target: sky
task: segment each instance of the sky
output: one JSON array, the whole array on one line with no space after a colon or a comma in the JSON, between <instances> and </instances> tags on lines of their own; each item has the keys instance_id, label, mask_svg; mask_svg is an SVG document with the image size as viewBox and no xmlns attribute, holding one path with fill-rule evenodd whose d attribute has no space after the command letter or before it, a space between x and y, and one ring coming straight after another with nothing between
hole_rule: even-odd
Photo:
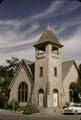
<instances>
[{"instance_id":1,"label":"sky","mask_svg":"<svg viewBox=\"0 0 81 120\"><path fill-rule=\"evenodd\" d=\"M11 57L18 57L20 60L23 59L21 58L30 60L35 61L35 50L33 46L40 37L48 25L49 23L49 25L53 31L60 43L63 44L64 47L62 49L62 61L71 60L75 60L78 65L81 63L81 2L78 0L3 0L0 5L0 65L5 65L7 59L11 59Z\"/></svg>"}]
</instances>

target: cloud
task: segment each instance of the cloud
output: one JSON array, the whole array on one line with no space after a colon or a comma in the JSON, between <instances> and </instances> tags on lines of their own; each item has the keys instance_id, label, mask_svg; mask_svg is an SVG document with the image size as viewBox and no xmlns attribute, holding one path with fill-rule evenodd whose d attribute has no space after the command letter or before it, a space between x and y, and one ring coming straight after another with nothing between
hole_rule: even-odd
<instances>
[{"instance_id":1,"label":"cloud","mask_svg":"<svg viewBox=\"0 0 81 120\"><path fill-rule=\"evenodd\" d=\"M61 5L62 7L63 2L62 2L58 0L50 3L52 4L44 11L40 13L30 16L31 17L24 19L26 20L23 20L27 22L28 20L28 22L31 21L32 21L44 18L49 17L49 15L53 13L53 14L58 10Z\"/></svg>"},{"instance_id":2,"label":"cloud","mask_svg":"<svg viewBox=\"0 0 81 120\"><path fill-rule=\"evenodd\" d=\"M28 57L33 59L34 57L34 50L32 47L34 43L38 40L40 36L42 31L41 30L41 26L39 22L40 19L46 18L51 16L58 17L58 19L60 15L65 15L77 9L79 6L78 1L76 5L76 6L69 7L69 9L62 10L62 9L66 2L64 1L58 0L50 3L52 4L44 11L38 14L36 14L26 18L24 18L21 20L6 20L4 21L0 20L0 57L3 63L3 59L7 59L7 57L15 56L15 55L20 57L21 56L24 58L28 58ZM81 25L80 27L81 21L81 17L79 16L78 15L76 19L76 17L69 19L65 21L66 20L61 21L61 19L59 23L58 24L58 20L54 23L56 24L50 25L52 26L55 33L59 36L59 40L64 44L63 53L63 59L76 58L77 61L81 62L80 60L81 58L80 54L81 48L80 36L81 32ZM68 36L68 34L66 36L62 36L60 40L60 36L62 33L67 31L67 33L69 32L68 29L68 28L72 28L72 26L76 27L71 31L73 31L73 35L72 32ZM67 4L66 8L68 8L68 5L70 4ZM77 24L77 28L76 26Z\"/></svg>"},{"instance_id":3,"label":"cloud","mask_svg":"<svg viewBox=\"0 0 81 120\"><path fill-rule=\"evenodd\" d=\"M72 12L81 6L79 3L80 2L74 1L76 2L70 1L72 2L65 1L58 0L51 2L50 6L44 11L40 13L36 14L33 15L28 18L27 18L24 20L22 21L30 22L28 21L33 21L46 18L54 15L54 17L58 17L65 14L65 15L71 12ZM66 5L67 3L67 7ZM68 8L69 6L69 10ZM66 9L63 9L64 8Z\"/></svg>"},{"instance_id":4,"label":"cloud","mask_svg":"<svg viewBox=\"0 0 81 120\"><path fill-rule=\"evenodd\" d=\"M77 62L77 64L81 63L81 38L80 40L81 32L81 27L77 29L76 30L74 33L75 34L71 36L70 35L68 39L63 38L65 39L61 41L64 46L62 50L63 55L63 59L66 60L71 59L75 59Z\"/></svg>"},{"instance_id":5,"label":"cloud","mask_svg":"<svg viewBox=\"0 0 81 120\"><path fill-rule=\"evenodd\" d=\"M81 5L77 2L75 0L76 4L77 5L73 4L75 2L70 1L72 2L64 1L66 2L62 1L60 2L62 2L66 4L67 4L67 6L64 6L63 4L63 9L64 7L66 8L62 10L58 9L58 10L55 15L55 16L59 16L73 12L74 10L80 7L81 7ZM69 5L69 10L68 8ZM68 4L68 3L69 3L70 4Z\"/></svg>"},{"instance_id":6,"label":"cloud","mask_svg":"<svg viewBox=\"0 0 81 120\"><path fill-rule=\"evenodd\" d=\"M26 29L30 26L28 25L31 24L33 25L31 27L34 29L38 29L36 27L36 23L37 25L39 24L37 23L36 22L36 19L38 21L40 19L45 17L45 19L47 15L48 16L51 14L56 12L59 8L60 5L61 7L62 2L60 1L55 1L50 3L52 4L44 11L40 13L33 15L28 18L29 17L25 18L22 18L22 20L14 20L16 19L12 20L7 20L1 21L0 19L0 25L1 31L0 32L4 31L9 30L17 31L18 33L18 30L22 28L22 31L26 30L24 29L26 28ZM29 27L29 32L31 30ZM31 23L33 23L34 21L34 24ZM26 27L27 26L27 28Z\"/></svg>"},{"instance_id":7,"label":"cloud","mask_svg":"<svg viewBox=\"0 0 81 120\"><path fill-rule=\"evenodd\" d=\"M10 21L6 20L8 21L0 21L0 30L1 28L0 35L0 46L3 47L11 46L13 43L13 45L17 45L18 43L18 45L22 43L22 44L25 43L29 43L30 40L30 44L32 39L32 34L36 32L40 27L39 23L35 22L35 23L32 22L30 26L26 26L26 29L24 30L22 30L22 26L24 29L24 25L25 26L23 22L22 23L19 21L13 21L15 20L12 21L8 20ZM11 26L13 26L13 29L11 29Z\"/></svg>"},{"instance_id":8,"label":"cloud","mask_svg":"<svg viewBox=\"0 0 81 120\"><path fill-rule=\"evenodd\" d=\"M32 48L30 47L34 47L33 46L38 39L39 39L40 35L39 33L37 36L36 34L33 38L32 36L31 39L28 39L27 42L24 43L24 41L21 45L20 43L18 44L9 46L9 45L4 47L0 47L0 54L14 53L15 52L27 50Z\"/></svg>"},{"instance_id":9,"label":"cloud","mask_svg":"<svg viewBox=\"0 0 81 120\"><path fill-rule=\"evenodd\" d=\"M20 21L16 20L0 20L0 28L1 28L0 32L3 32L3 29L5 31L10 30L14 30L19 29L17 28L23 25L24 24Z\"/></svg>"},{"instance_id":10,"label":"cloud","mask_svg":"<svg viewBox=\"0 0 81 120\"><path fill-rule=\"evenodd\" d=\"M31 45L32 47L33 42L31 43L27 43L23 44L19 45L21 44L17 45L8 47L0 48L0 51L2 54L7 53L11 53L21 51L26 49L30 49Z\"/></svg>"},{"instance_id":11,"label":"cloud","mask_svg":"<svg viewBox=\"0 0 81 120\"><path fill-rule=\"evenodd\" d=\"M58 10L60 5L61 7L61 1L55 1L57 2L52 2L52 3L49 8L45 11L36 15L32 16L31 20L32 18L32 20L37 19L44 17L45 17L50 14L53 13L55 13L57 10L57 8Z\"/></svg>"},{"instance_id":12,"label":"cloud","mask_svg":"<svg viewBox=\"0 0 81 120\"><path fill-rule=\"evenodd\" d=\"M67 38L71 35L75 33L76 29L77 29L81 28L81 20L75 20L73 21L74 20L70 20L66 21L60 22L60 24L54 25L53 23L52 28L58 37L60 37L65 38L63 37ZM65 34L65 35L64 36L64 34Z\"/></svg>"},{"instance_id":13,"label":"cloud","mask_svg":"<svg viewBox=\"0 0 81 120\"><path fill-rule=\"evenodd\" d=\"M32 48L25 50L17 51L11 52L13 53L8 52L6 55L6 53L2 54L0 54L0 59L1 57L0 61L0 65L6 65L6 60L9 59L14 56L15 57L19 58L20 60L24 58L25 59L33 61L35 61L35 52L33 46Z\"/></svg>"}]
</instances>

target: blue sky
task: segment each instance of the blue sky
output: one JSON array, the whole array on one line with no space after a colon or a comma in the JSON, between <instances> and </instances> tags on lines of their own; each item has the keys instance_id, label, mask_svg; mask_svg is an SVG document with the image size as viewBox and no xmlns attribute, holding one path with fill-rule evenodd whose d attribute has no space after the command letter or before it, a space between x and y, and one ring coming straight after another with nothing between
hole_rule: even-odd
<instances>
[{"instance_id":1,"label":"blue sky","mask_svg":"<svg viewBox=\"0 0 81 120\"><path fill-rule=\"evenodd\" d=\"M0 65L5 64L5 60L8 59L9 59L14 56L15 57L33 60L34 62L35 58L35 52L33 46L35 43L39 38L47 26L49 24L52 29L60 42L60 43L64 45L64 46L62 49L62 60L69 60L76 59L74 60L78 63L77 64L81 63L81 2L80 2L77 0L3 0L3 1L0 5Z\"/></svg>"}]
</instances>

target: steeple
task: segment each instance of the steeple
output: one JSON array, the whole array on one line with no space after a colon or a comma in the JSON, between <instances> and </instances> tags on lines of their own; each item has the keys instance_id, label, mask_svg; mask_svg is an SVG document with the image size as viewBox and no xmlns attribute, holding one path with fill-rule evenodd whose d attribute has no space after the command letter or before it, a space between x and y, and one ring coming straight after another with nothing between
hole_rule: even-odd
<instances>
[{"instance_id":1,"label":"steeple","mask_svg":"<svg viewBox=\"0 0 81 120\"><path fill-rule=\"evenodd\" d=\"M37 102L39 106L44 107L42 106L53 107L57 107L61 105L60 100L61 102L61 96L60 96L62 89L62 75L61 70L62 72L61 61L61 50L62 46L58 40L53 32L53 30L49 27L51 26L47 26L47 27L40 38L36 43L34 46L35 48L35 82L33 95L33 101L34 99L37 105Z\"/></svg>"},{"instance_id":2,"label":"steeple","mask_svg":"<svg viewBox=\"0 0 81 120\"><path fill-rule=\"evenodd\" d=\"M61 48L62 47L64 46L60 44L60 43L53 32L53 31L50 26L47 26L47 27L43 33L40 38L36 43L34 46L35 47L39 47L43 45L52 44Z\"/></svg>"}]
</instances>

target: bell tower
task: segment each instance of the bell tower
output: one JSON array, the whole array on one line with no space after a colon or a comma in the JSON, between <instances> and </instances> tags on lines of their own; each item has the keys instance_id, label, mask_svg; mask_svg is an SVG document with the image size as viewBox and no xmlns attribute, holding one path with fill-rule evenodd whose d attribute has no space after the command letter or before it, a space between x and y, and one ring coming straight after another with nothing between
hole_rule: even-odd
<instances>
[{"instance_id":1,"label":"bell tower","mask_svg":"<svg viewBox=\"0 0 81 120\"><path fill-rule=\"evenodd\" d=\"M62 98L61 97L63 96L61 96L63 88L62 81L62 66L61 62L62 64L61 57L61 48L63 47L57 39L52 30L48 27L44 32L40 38L34 46L35 48L35 77L33 93L32 102L38 106L44 107L42 106L51 107L56 107L61 106L62 102Z\"/></svg>"}]
</instances>

